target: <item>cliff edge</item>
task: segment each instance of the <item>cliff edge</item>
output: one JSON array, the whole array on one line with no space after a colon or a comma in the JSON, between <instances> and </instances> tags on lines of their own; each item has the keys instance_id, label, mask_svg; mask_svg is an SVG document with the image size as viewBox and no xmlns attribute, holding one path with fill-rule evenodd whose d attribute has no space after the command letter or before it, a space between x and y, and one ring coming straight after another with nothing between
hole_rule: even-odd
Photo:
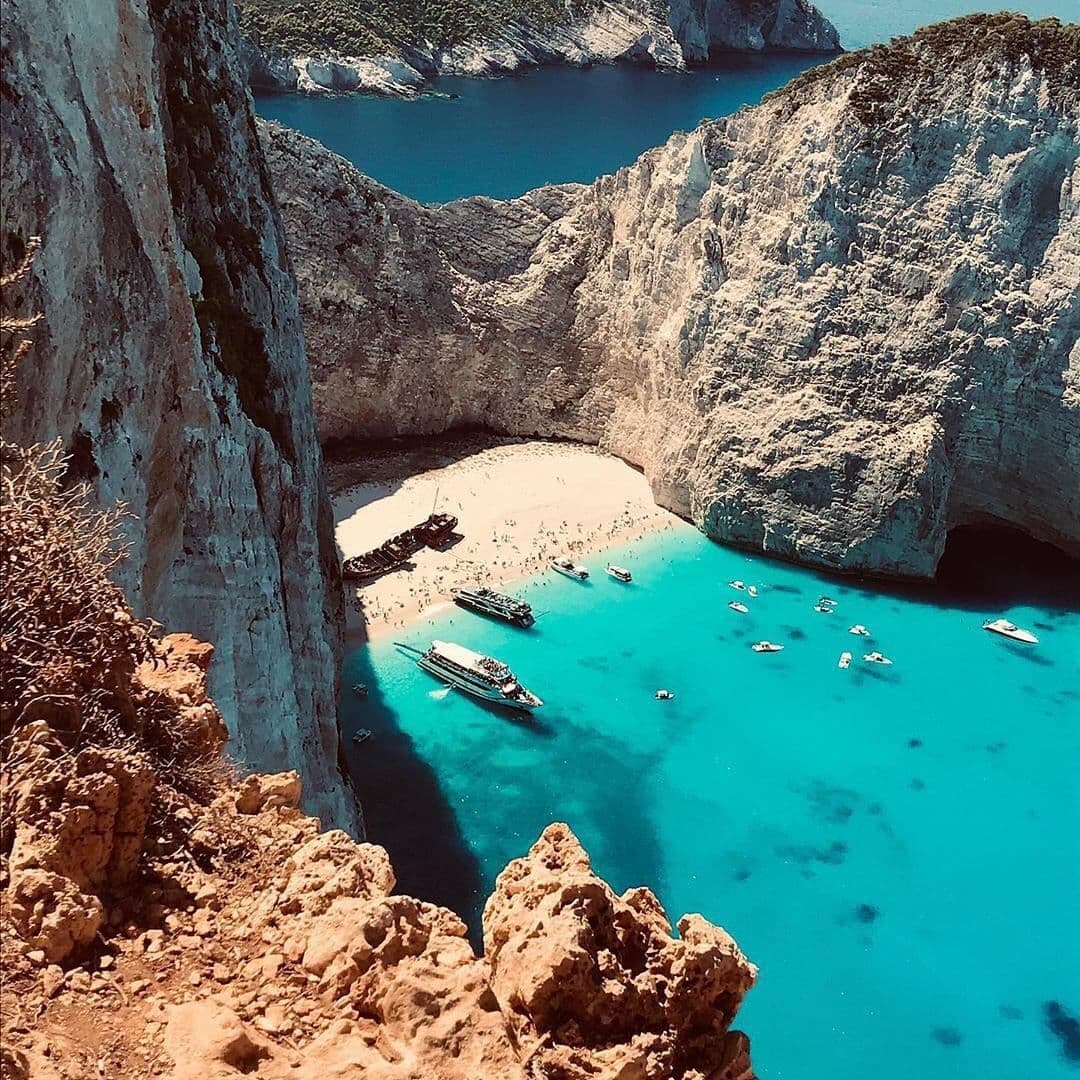
<instances>
[{"instance_id":1,"label":"cliff edge","mask_svg":"<svg viewBox=\"0 0 1080 1080\"><path fill-rule=\"evenodd\" d=\"M386 190L310 139L271 124L262 130L298 277L321 436L325 439L431 433L465 425L595 442L645 469L657 499L724 541L841 572L931 577L951 527L972 523L1005 523L1080 555L1080 28L1001 15L961 18L812 70L755 107L698 127L593 184L541 188L506 203L482 197L428 208Z\"/></svg>"},{"instance_id":2,"label":"cliff edge","mask_svg":"<svg viewBox=\"0 0 1080 1080\"><path fill-rule=\"evenodd\" d=\"M117 570L137 611L189 628L218 645L211 689L231 728L235 757L253 767L296 767L307 785L309 808L329 822L357 829L354 801L337 770L336 687L342 628L339 569L313 421L302 326L282 228L257 140L243 74L233 53L236 31L230 5L200 0L81 6L54 0L11 0L3 15L1 231L5 269L19 263L32 236L42 237L29 282L7 298L18 311L41 314L32 352L18 368L21 407L5 416L5 432L26 441L61 436L71 457L67 482L90 481L101 503L126 502L130 558Z\"/></svg>"},{"instance_id":3,"label":"cliff edge","mask_svg":"<svg viewBox=\"0 0 1080 1080\"><path fill-rule=\"evenodd\" d=\"M31 677L4 684L0 770L0 951L5 983L0 1005L4 1076L16 1080L96 1080L105 1077L202 1080L244 1075L276 1080L355 1076L378 1080L584 1080L598 1077L752 1079L748 1039L729 1027L758 973L726 933L697 915L683 917L675 937L658 900L644 887L617 895L593 874L586 854L566 825L554 824L500 875L484 913L485 955L474 955L461 919L446 909L397 893L386 851L321 826L298 810L302 784L296 772L236 777L220 754L225 731L205 684L214 649L184 634L159 639L125 609L110 586L92 572L82 618L53 605L4 610L5 631L31 618L48 630L48 656L19 634L3 659L5 674L30 668ZM41 503L29 497L10 527L17 559L33 550L38 533L24 529ZM50 566L71 568L71 534L52 529Z\"/></svg>"}]
</instances>

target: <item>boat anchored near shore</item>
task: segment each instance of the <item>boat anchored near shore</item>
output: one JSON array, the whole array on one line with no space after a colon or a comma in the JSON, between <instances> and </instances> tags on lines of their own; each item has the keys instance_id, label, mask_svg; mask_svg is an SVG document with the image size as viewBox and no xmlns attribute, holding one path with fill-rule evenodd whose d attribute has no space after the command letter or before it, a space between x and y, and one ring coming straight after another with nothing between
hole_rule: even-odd
<instances>
[{"instance_id":1,"label":"boat anchored near shore","mask_svg":"<svg viewBox=\"0 0 1080 1080\"><path fill-rule=\"evenodd\" d=\"M578 581L586 581L589 577L589 573L587 569L579 564L574 563L569 557L552 557L549 564L551 568L563 575Z\"/></svg>"},{"instance_id":2,"label":"boat anchored near shore","mask_svg":"<svg viewBox=\"0 0 1080 1080\"><path fill-rule=\"evenodd\" d=\"M1000 635L1013 640L1028 644L1038 644L1038 638L1031 632L1014 624L1005 618L1000 618L983 623L983 629Z\"/></svg>"},{"instance_id":3,"label":"boat anchored near shore","mask_svg":"<svg viewBox=\"0 0 1080 1080\"><path fill-rule=\"evenodd\" d=\"M605 566L605 572L614 579L622 583L632 583L632 573L627 569L619 566L609 564Z\"/></svg>"},{"instance_id":4,"label":"boat anchored near shore","mask_svg":"<svg viewBox=\"0 0 1080 1080\"><path fill-rule=\"evenodd\" d=\"M531 606L527 603L512 596L499 593L487 588L454 587L450 591L452 599L460 606L480 613L490 615L523 628L531 627L535 621Z\"/></svg>"},{"instance_id":5,"label":"boat anchored near shore","mask_svg":"<svg viewBox=\"0 0 1080 1080\"><path fill-rule=\"evenodd\" d=\"M516 710L530 712L543 704L542 700L523 686L506 664L495 658L478 653L459 644L434 640L426 652L420 653L416 664L440 680L472 696ZM408 646L399 646L413 653L420 651Z\"/></svg>"}]
</instances>

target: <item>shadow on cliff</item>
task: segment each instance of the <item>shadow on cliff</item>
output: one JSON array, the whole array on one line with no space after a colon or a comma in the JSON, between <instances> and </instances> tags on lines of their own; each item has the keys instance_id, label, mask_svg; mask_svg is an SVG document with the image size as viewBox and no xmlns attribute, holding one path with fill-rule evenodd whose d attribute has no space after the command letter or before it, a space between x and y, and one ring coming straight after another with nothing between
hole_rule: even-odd
<instances>
[{"instance_id":1,"label":"shadow on cliff","mask_svg":"<svg viewBox=\"0 0 1080 1080\"><path fill-rule=\"evenodd\" d=\"M995 611L1015 605L1028 604L1052 610L1080 611L1080 563L1051 545L1034 539L1018 529L994 525L969 525L955 528L949 532L944 552L939 562L933 589L933 599L959 607Z\"/></svg>"},{"instance_id":2,"label":"shadow on cliff","mask_svg":"<svg viewBox=\"0 0 1080 1080\"><path fill-rule=\"evenodd\" d=\"M355 649L347 655L342 676L341 726L346 763L364 811L367 839L388 849L397 879L396 891L448 907L466 920L474 946L480 944L480 915L486 897L480 863L467 844L434 770L420 757L410 736L401 729L396 713L386 703L364 649ZM364 728L371 732L371 737L357 744L353 737ZM366 696L359 696L351 688L358 683L367 687Z\"/></svg>"}]
</instances>

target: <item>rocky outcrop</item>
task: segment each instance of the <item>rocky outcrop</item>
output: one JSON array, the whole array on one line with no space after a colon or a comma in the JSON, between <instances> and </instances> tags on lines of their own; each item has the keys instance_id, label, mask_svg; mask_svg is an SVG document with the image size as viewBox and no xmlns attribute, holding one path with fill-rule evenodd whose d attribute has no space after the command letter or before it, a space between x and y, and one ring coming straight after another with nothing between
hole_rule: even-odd
<instances>
[{"instance_id":1,"label":"rocky outcrop","mask_svg":"<svg viewBox=\"0 0 1080 1080\"><path fill-rule=\"evenodd\" d=\"M660 0L592 0L573 20L539 22L515 17L493 33L436 48L420 39L396 42L394 50L383 55L354 57L340 51L288 56L265 34L258 37L262 48L248 41L246 54L251 85L261 89L340 92L353 91L410 96L422 90L428 80L440 75L490 76L508 74L539 65L626 62L676 69L707 61L713 53L723 50L759 51L768 48L817 52L839 51L838 32L809 0Z\"/></svg>"},{"instance_id":2,"label":"rocky outcrop","mask_svg":"<svg viewBox=\"0 0 1080 1080\"><path fill-rule=\"evenodd\" d=\"M354 803L337 770L336 673L342 635L339 576L312 417L302 329L282 230L254 131L243 71L233 55L232 5L201 0L68 4L58 0L11 0L3 20L2 240L5 267L18 262L31 236L42 237L30 288L17 298L23 311L41 313L33 352L20 366L22 412L5 420L15 437L38 440L60 435L73 456L69 479L91 481L104 504L120 498L129 506L130 557L120 572L136 610L190 628L218 645L211 688L230 725L236 759L255 767L295 767L305 779L309 808L331 822L356 828Z\"/></svg>"},{"instance_id":3,"label":"rocky outcrop","mask_svg":"<svg viewBox=\"0 0 1080 1080\"><path fill-rule=\"evenodd\" d=\"M591 185L541 188L509 203L478 198L431 209L389 192L310 140L271 125L263 133L297 271L322 438L429 433L464 425L593 441L643 467L659 502L692 519L715 538L838 571L924 577L932 574L950 528L973 522L1005 522L1080 554L1080 136L1080 29L1011 16L973 16L814 69L752 109L703 125Z\"/></svg>"},{"instance_id":4,"label":"rocky outcrop","mask_svg":"<svg viewBox=\"0 0 1080 1080\"><path fill-rule=\"evenodd\" d=\"M484 913L485 955L474 954L463 921L446 909L396 893L387 852L302 815L297 775L249 776L238 784L222 771L198 797L189 793L198 773L157 770L145 738L137 735L121 747L86 746L73 761L65 749L72 736L39 721L19 726L6 744L4 822L15 842L0 846L0 955L6 975L1 1006L6 1075L51 1078L52 1062L61 1060L67 1080L152 1075L187 1080L238 1075L303 1080L350 1074L380 1080L584 1080L595 1077L752 1079L748 1039L729 1028L757 973L727 934L698 915L685 916L675 938L657 898L642 887L618 896L593 874L586 854L566 825L550 825L529 852L502 872ZM204 694L206 652L187 636L165 640L131 680L136 715L166 710L181 728L214 705Z\"/></svg>"}]
</instances>

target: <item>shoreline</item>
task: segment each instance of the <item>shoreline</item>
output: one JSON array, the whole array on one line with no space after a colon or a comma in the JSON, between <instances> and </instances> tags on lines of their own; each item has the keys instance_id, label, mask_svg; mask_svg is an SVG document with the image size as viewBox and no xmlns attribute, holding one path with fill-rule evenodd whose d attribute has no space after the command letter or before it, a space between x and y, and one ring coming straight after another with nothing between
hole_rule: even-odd
<instances>
[{"instance_id":1,"label":"shoreline","mask_svg":"<svg viewBox=\"0 0 1080 1080\"><path fill-rule=\"evenodd\" d=\"M468 441L387 451L374 460L335 464L331 481L337 543L343 559L369 550L399 531L424 519L434 507L457 516L462 540L444 551L423 549L411 560L414 568L395 571L361 587L346 582L346 641L353 646L379 639L451 604L449 589L457 584L483 584L495 589L539 572L553 555L585 556L673 528L694 528L673 513L656 505L646 478L627 463L596 448L575 443L509 440L481 443ZM362 470L363 479L349 474L353 469ZM498 490L497 504L488 496Z\"/></svg>"}]
</instances>

